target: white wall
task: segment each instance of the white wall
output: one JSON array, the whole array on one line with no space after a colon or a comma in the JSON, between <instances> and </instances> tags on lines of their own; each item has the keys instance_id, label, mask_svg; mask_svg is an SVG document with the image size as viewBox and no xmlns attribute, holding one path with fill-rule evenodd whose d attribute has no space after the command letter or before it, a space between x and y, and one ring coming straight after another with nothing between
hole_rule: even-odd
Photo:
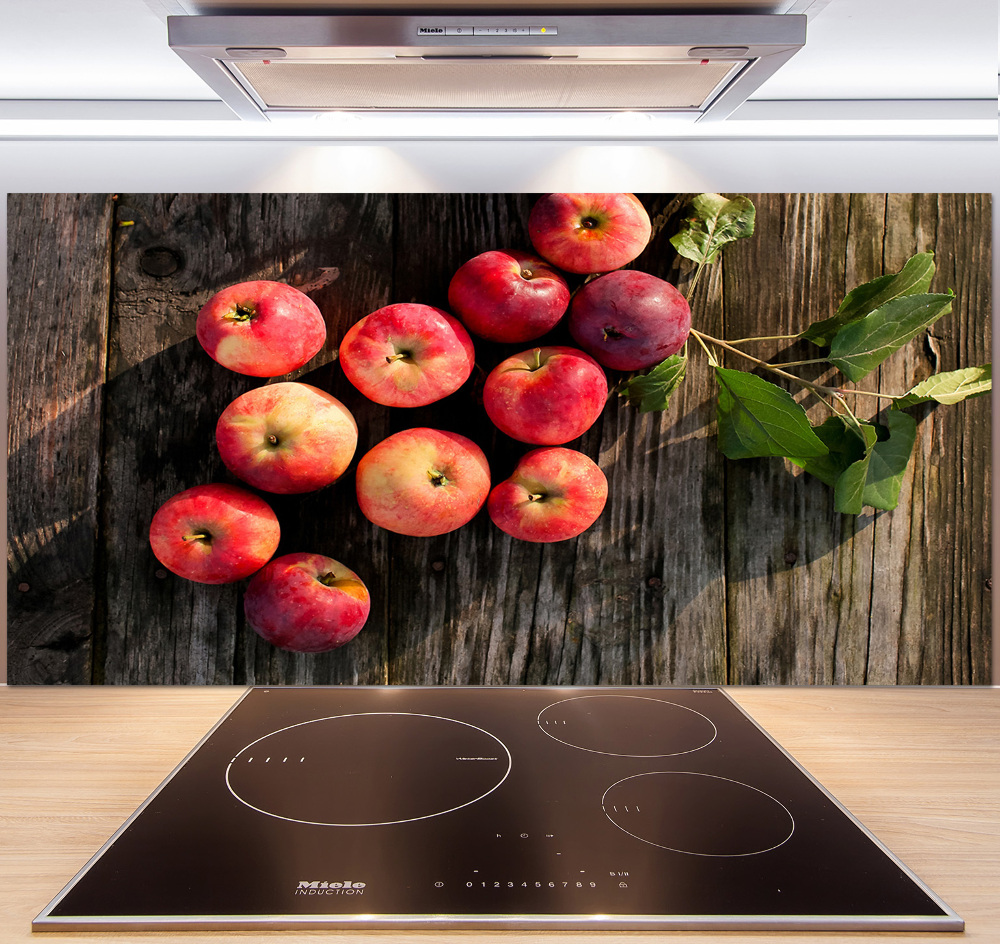
<instances>
[{"instance_id":1,"label":"white wall","mask_svg":"<svg viewBox=\"0 0 1000 944\"><path fill-rule=\"evenodd\" d=\"M327 144L272 141L141 141L119 140L68 141L0 140L0 181L6 190L0 211L2 318L6 338L6 193L19 192L545 192L553 190L771 192L990 192L996 208L1000 184L1000 145L995 141L708 140L654 143L518 142L426 142ZM6 679L6 589L0 639L0 679ZM994 616L994 682L1000 683L1000 619ZM994 309L1000 289L1000 253L993 252ZM994 210L993 246L1000 247L1000 215ZM4 358L1 375L6 394L7 370Z\"/></svg>"}]
</instances>

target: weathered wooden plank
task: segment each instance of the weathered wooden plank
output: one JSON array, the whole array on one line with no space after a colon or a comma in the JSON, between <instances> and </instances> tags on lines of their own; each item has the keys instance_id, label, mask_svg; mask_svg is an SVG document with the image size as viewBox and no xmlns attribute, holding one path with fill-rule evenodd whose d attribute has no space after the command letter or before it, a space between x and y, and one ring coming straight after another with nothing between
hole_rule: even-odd
<instances>
[{"instance_id":1,"label":"weathered wooden plank","mask_svg":"<svg viewBox=\"0 0 1000 944\"><path fill-rule=\"evenodd\" d=\"M720 489L705 469L721 467L705 432L705 390L695 380L679 395L674 413L641 415L613 396L598 423L574 445L599 462L609 478L610 504L598 523L578 539L539 547L505 536L482 515L459 531L433 540L392 537L392 567L402 576L394 602L390 677L412 683L563 684L725 679L722 568L722 529L703 526L721 515ZM524 230L531 199L466 196L443 199L425 196L401 197L397 257L399 298L446 306L446 288L452 272L472 254L501 246L529 246ZM471 386L433 410L423 411L407 425L439 425L471 436L490 456L494 482L507 476L520 456L530 448L492 430ZM667 241L673 230L660 219L660 234L635 266L676 282L676 256ZM484 373L517 347L478 343L478 362ZM682 204L646 196L651 212L676 215ZM568 338L558 331L549 339L567 344Z\"/></svg>"},{"instance_id":2,"label":"weathered wooden plank","mask_svg":"<svg viewBox=\"0 0 1000 944\"><path fill-rule=\"evenodd\" d=\"M12 683L91 682L94 611L102 602L96 590L99 577L98 537L102 394L104 376L110 246L111 198L106 195L12 194L8 196L8 502L8 680Z\"/></svg>"},{"instance_id":3,"label":"weathered wooden plank","mask_svg":"<svg viewBox=\"0 0 1000 944\"><path fill-rule=\"evenodd\" d=\"M859 683L864 680L871 585L870 541L865 533L871 519L836 515L831 490L810 476L793 474L791 465L779 459L727 462L727 597L731 646L730 683ZM728 337L746 337L795 334L812 321L830 316L845 295L849 252L848 229L851 206L849 194L750 194L758 210L755 236L730 248L724 258L725 322ZM766 359L787 362L816 356L816 348L804 342L760 342L751 351ZM785 383L807 410L813 423L822 422L829 413L813 398ZM728 354L726 366L745 368L752 365ZM807 369L799 372L809 378L826 376Z\"/></svg>"},{"instance_id":4,"label":"weathered wooden plank","mask_svg":"<svg viewBox=\"0 0 1000 944\"><path fill-rule=\"evenodd\" d=\"M989 684L990 617L988 593L991 477L989 398L949 407L922 407L914 412L919 421L913 461L902 485L900 507L877 520L875 553L882 587L873 604L873 625L898 637L895 666L890 659L880 673L888 682L944 684L959 683ZM886 270L895 272L913 252L934 250L937 273L931 290L956 292L953 310L932 327L925 338L906 347L880 367L879 383L883 392L900 393L932 373L991 361L989 195L926 194L911 196L890 193L887 200L885 247Z\"/></svg>"},{"instance_id":5,"label":"weathered wooden plank","mask_svg":"<svg viewBox=\"0 0 1000 944\"><path fill-rule=\"evenodd\" d=\"M618 684L705 684L725 681L727 659L725 614L723 464L715 445L711 379L703 363L692 367L666 413L642 413L615 397L605 411L600 432L599 460L609 479L609 501L604 516L578 541L569 613L574 634L568 640L574 674L565 673L558 681ZM686 210L685 199L644 194L640 197L652 214L656 231L648 249L632 264L689 292L690 266L678 258L669 242ZM693 298L692 322L708 334L719 334L722 310L713 302L718 287L707 273ZM693 363L701 360L692 343L689 353Z\"/></svg>"},{"instance_id":6,"label":"weathered wooden plank","mask_svg":"<svg viewBox=\"0 0 1000 944\"><path fill-rule=\"evenodd\" d=\"M989 506L988 484L976 498L961 495L955 482L964 464L988 483L989 455L985 443L974 457L963 457L962 443L968 408L983 410L981 404L925 412L949 425L941 439L925 419L919 429L914 462L904 482L899 508L889 513L840 516L819 505L763 507L764 483L781 463L733 463L732 479L749 501L733 502L730 517L730 626L746 643L736 642L733 681L766 681L938 683L988 681L988 605L982 576L974 588L968 585L969 572L985 575L990 564L983 539ZM834 307L849 289L885 271L897 271L913 252L936 248L940 259L967 259L988 242L989 226L982 213L963 213L963 231L941 239L942 220L957 211L942 209L949 197L853 195L845 224L821 225L826 218L813 215L809 232L788 246L767 246L767 234L760 225L751 249L760 253L752 267L770 284L817 286L819 259L846 260L845 285L828 299ZM859 386L898 394L936 369L989 361L988 325L976 349L935 368L926 355L937 342L910 345ZM789 556L796 581L781 579L779 531L800 530ZM976 297L989 297L989 261L973 263ZM968 334L968 316L958 309L939 330ZM851 400L862 418L873 418L879 410L873 399L858 397ZM767 258L792 258L794 269L767 275ZM790 499L795 491L772 480L775 495ZM732 333L766 333L759 320ZM765 567L754 574L750 554L764 555ZM787 352L793 357L808 356L808 348L796 344ZM943 468L951 486L945 491L935 484ZM802 542L820 550L806 553L807 564L800 566ZM989 430L988 414L980 414L975 429ZM974 604L957 602L967 593L977 593ZM801 477L812 493L826 488ZM803 325L795 320L785 324L793 332ZM800 214L783 213L787 226ZM727 260L730 272L738 257L732 252ZM960 564L953 558L968 553ZM971 662L982 668L974 675Z\"/></svg>"},{"instance_id":7,"label":"weathered wooden plank","mask_svg":"<svg viewBox=\"0 0 1000 944\"><path fill-rule=\"evenodd\" d=\"M237 481L223 468L214 447L214 426L219 414L235 395L262 383L217 366L201 349L193 333L197 311L214 291L250 278L274 278L307 285L336 265L342 276L311 293L329 320L330 336L326 349L294 376L323 385L344 322L385 295L390 261L385 251L392 222L385 198L263 195L122 196L118 212L107 410L108 447L105 459L107 504L105 535L108 551L105 681L126 682L374 682L384 678L384 606L377 605L367 632L345 651L308 657L279 653L242 625L242 585L206 586L179 579L161 568L148 547L148 527L153 511L174 492L206 481ZM270 499L284 527L280 551L316 550L344 560L356 551L351 507L340 500L349 483L341 481L323 495L300 502Z\"/></svg>"},{"instance_id":8,"label":"weathered wooden plank","mask_svg":"<svg viewBox=\"0 0 1000 944\"><path fill-rule=\"evenodd\" d=\"M429 539L392 535L389 541L391 574L389 653L389 680L409 684L501 684L520 681L528 657L524 620L542 604L548 591L538 562L543 549L533 546L512 547L510 540L493 526L484 509L465 528ZM447 290L452 274L468 259L488 249L529 246L525 229L529 200L521 195L413 195L398 196L394 301L413 301L447 308ZM520 449L491 427L481 406L481 384L486 372L500 359L501 346L476 342L478 368L463 389L431 407L391 411L392 430L425 425L467 435L487 453L494 482L507 475Z\"/></svg>"}]
</instances>

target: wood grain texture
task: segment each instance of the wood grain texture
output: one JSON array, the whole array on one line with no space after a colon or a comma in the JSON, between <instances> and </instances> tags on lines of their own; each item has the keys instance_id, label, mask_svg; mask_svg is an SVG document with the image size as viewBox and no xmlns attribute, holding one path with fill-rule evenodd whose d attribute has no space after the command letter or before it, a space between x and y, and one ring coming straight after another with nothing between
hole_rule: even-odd
<instances>
[{"instance_id":1,"label":"wood grain texture","mask_svg":"<svg viewBox=\"0 0 1000 944\"><path fill-rule=\"evenodd\" d=\"M994 689L921 687L754 687L729 689L734 699L924 882L966 920L966 944L992 944L1000 938L1000 761L994 737L1000 723L1000 691ZM5 840L0 862L0 939L6 944L29 944L31 921L237 699L243 690L227 686L81 687L55 688L12 687L0 689L0 818ZM663 932L435 932L290 932L281 933L281 940L301 944L321 939L335 943L362 940L376 944L445 939L456 944L492 941L508 944L571 940L663 944ZM158 944L206 944L217 940L272 941L274 935L249 932L148 932L128 934L129 941L154 941ZM941 944L941 932L857 933L823 932L823 944L856 944L861 939ZM739 944L762 941L760 933L670 932L671 944ZM79 940L79 935L54 935L53 940ZM811 936L791 934L789 940L805 940Z\"/></svg>"},{"instance_id":2,"label":"wood grain texture","mask_svg":"<svg viewBox=\"0 0 1000 944\"><path fill-rule=\"evenodd\" d=\"M209 586L185 581L161 569L148 547L150 512L175 493L200 482L237 481L224 469L214 445L214 425L226 404L262 381L233 373L208 358L193 335L197 312L213 293L233 283L264 277L304 285L318 281L324 270L336 267L342 275L311 294L329 323L327 347L299 371L273 380L302 379L343 395L345 384L328 369L345 328L387 298L392 259L384 250L390 240L391 208L386 198L304 196L294 199L264 195L122 195L118 206L119 235L116 241L107 409L106 493L117 497L106 505L105 539L108 559L105 682L215 683L262 679L304 683L383 682L385 609L375 611L370 632L348 649L309 658L275 650L243 626L241 585ZM359 516L348 500L353 481L344 480L295 504L286 497L266 496L284 524L278 554L304 550L346 559L371 576L376 599L385 599L378 578L386 571L382 541L358 543ZM357 397L349 403L363 426L374 413Z\"/></svg>"},{"instance_id":3,"label":"wood grain texture","mask_svg":"<svg viewBox=\"0 0 1000 944\"><path fill-rule=\"evenodd\" d=\"M528 246L527 216L537 194L137 194L112 196L23 196L11 216L11 682L94 681L111 683L712 684L712 683L982 684L990 679L990 398L914 411L920 422L898 509L839 516L831 489L782 460L725 460L715 445L716 382L702 351L692 344L689 373L666 413L640 413L613 394L598 422L573 445L596 460L609 478L609 500L604 515L580 538L546 546L519 542L498 531L484 511L459 531L433 538L407 538L372 526L359 511L353 483L356 460L391 431L429 425L467 435L488 453L494 483L508 475L528 447L500 434L485 417L480 390L488 370L517 348L477 342L477 368L467 384L444 401L417 409L383 409L354 391L336 362L336 346L349 324L391 301L446 306L453 271L487 249ZM301 550L324 552L359 571L372 593L372 616L351 646L322 656L299 656L273 649L243 624L242 585L206 587L171 576L147 546L149 518L170 494L207 481L232 481L214 445L215 422L234 396L264 382L234 374L211 361L193 336L199 308L218 288L252 278L273 278L303 287L323 309L330 335L324 351L291 377L331 390L354 413L359 425L358 453L349 471L333 487L305 496L268 496L282 523L281 553ZM955 311L857 385L896 394L937 370L989 362L990 332L990 202L988 194L749 194L757 208L756 234L726 248L692 295L693 321L705 334L732 339L794 333L833 312L850 288L900 267L912 253L934 249L938 268L933 290L955 289ZM685 214L689 194L640 194L653 219L654 238L634 265L689 290L694 267L668 244ZM807 342L772 341L743 346L755 356L796 361L819 352ZM58 308L39 270L59 278L70 309ZM874 417L881 402L857 395L851 401L861 418ZM833 369L799 369L808 378L840 383ZM820 423L828 415L814 398L795 394ZM752 368L748 361L726 352L725 365ZM571 344L564 325L545 339Z\"/></svg>"},{"instance_id":4,"label":"wood grain texture","mask_svg":"<svg viewBox=\"0 0 1000 944\"><path fill-rule=\"evenodd\" d=\"M110 195L12 194L8 196L8 408L8 599L7 632L10 673L18 682L91 682L95 610L100 604L100 559L98 551L100 508L99 480L103 438L102 420L110 275Z\"/></svg>"}]
</instances>

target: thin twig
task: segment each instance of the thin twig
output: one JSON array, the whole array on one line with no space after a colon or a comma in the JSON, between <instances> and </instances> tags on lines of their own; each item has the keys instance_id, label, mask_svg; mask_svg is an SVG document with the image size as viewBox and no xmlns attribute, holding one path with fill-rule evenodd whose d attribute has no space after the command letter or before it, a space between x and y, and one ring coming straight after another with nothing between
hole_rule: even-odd
<instances>
[{"instance_id":1,"label":"thin twig","mask_svg":"<svg viewBox=\"0 0 1000 944\"><path fill-rule=\"evenodd\" d=\"M823 363L828 363L827 358L814 358L788 362L779 362L776 364L772 364L772 366L779 367L793 367Z\"/></svg>"},{"instance_id":2,"label":"thin twig","mask_svg":"<svg viewBox=\"0 0 1000 944\"><path fill-rule=\"evenodd\" d=\"M705 342L711 343L753 362L763 369L789 380L807 389L816 395L823 404L834 413L840 412L824 399L825 396L833 396L839 400L842 396L835 389L816 384L782 370L771 365L767 362L734 347L729 342L709 336L691 328L691 333L705 346Z\"/></svg>"},{"instance_id":3,"label":"thin twig","mask_svg":"<svg viewBox=\"0 0 1000 944\"><path fill-rule=\"evenodd\" d=\"M797 334L790 335L766 336L742 338L728 341L731 345L761 341L794 340L801 336Z\"/></svg>"}]
</instances>

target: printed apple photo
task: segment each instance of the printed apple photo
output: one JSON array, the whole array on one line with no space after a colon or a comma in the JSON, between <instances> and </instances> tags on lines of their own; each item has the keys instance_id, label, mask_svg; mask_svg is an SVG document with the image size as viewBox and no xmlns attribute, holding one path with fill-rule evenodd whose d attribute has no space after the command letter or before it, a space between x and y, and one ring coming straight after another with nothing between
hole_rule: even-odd
<instances>
[{"instance_id":1,"label":"printed apple photo","mask_svg":"<svg viewBox=\"0 0 1000 944\"><path fill-rule=\"evenodd\" d=\"M8 670L11 683L186 684L988 684L990 669L990 197L983 194L701 194L17 194L9 196L10 380Z\"/></svg>"}]
</instances>

